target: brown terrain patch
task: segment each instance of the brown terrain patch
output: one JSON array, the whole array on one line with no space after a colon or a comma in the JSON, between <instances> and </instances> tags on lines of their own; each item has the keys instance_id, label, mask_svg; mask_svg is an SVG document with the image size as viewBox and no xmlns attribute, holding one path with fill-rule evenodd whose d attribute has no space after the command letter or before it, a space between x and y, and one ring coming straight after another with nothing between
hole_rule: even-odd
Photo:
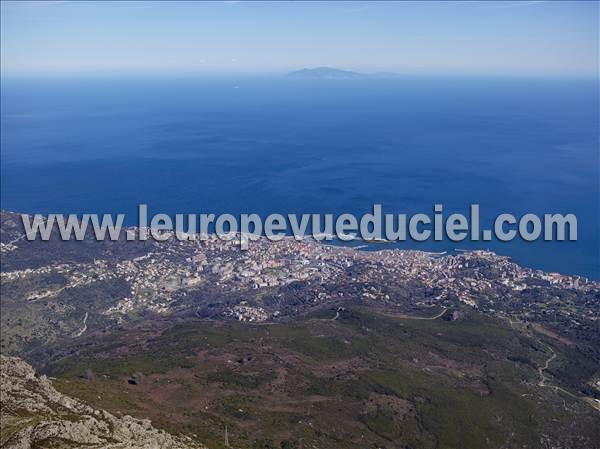
<instances>
[{"instance_id":1,"label":"brown terrain patch","mask_svg":"<svg viewBox=\"0 0 600 449\"><path fill-rule=\"evenodd\" d=\"M561 343L568 346L573 346L575 343L567 338L560 335L546 328L541 325L535 323L531 325L536 332L560 342Z\"/></svg>"}]
</instances>

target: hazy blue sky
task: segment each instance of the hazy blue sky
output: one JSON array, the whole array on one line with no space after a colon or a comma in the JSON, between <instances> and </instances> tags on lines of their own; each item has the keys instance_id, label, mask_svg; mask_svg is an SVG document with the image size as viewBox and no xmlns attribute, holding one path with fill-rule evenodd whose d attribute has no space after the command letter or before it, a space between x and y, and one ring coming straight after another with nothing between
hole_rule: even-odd
<instances>
[{"instance_id":1,"label":"hazy blue sky","mask_svg":"<svg viewBox=\"0 0 600 449\"><path fill-rule=\"evenodd\" d=\"M517 2L263 2L80 2L58 1L17 2L1 1L1 53L2 71L9 72L119 71L275 72L310 66L327 65L356 70L425 73L592 75L598 72L598 2L521 1Z\"/></svg>"}]
</instances>

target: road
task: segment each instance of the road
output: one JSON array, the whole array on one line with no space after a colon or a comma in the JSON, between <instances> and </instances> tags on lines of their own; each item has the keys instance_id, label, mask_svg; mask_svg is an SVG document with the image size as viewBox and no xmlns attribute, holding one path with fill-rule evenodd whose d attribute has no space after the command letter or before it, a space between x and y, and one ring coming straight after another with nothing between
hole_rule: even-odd
<instances>
[{"instance_id":1,"label":"road","mask_svg":"<svg viewBox=\"0 0 600 449\"><path fill-rule=\"evenodd\" d=\"M542 387L550 388L555 391L559 391L574 399L583 401L598 411L600 411L600 404L591 397L583 396L579 396L570 392L559 386L548 383L548 378L545 374L545 372L549 367L552 361L556 360L557 355L553 348L547 344L543 343L540 339L531 332L522 329L518 329L514 327L515 322L508 318L508 321L512 329L514 329L524 333L534 339L540 346L545 346L550 354L550 357L544 362L543 366L538 367L538 372L540 379L537 386Z\"/></svg>"},{"instance_id":2,"label":"road","mask_svg":"<svg viewBox=\"0 0 600 449\"><path fill-rule=\"evenodd\" d=\"M439 318L444 315L447 310L446 308L442 308L444 309L439 313L434 316L430 317L415 316L411 315L399 314L395 314L392 316L403 319L420 320L434 320Z\"/></svg>"},{"instance_id":3,"label":"road","mask_svg":"<svg viewBox=\"0 0 600 449\"><path fill-rule=\"evenodd\" d=\"M75 333L74 337L78 337L82 335L86 332L87 328L87 324L86 323L89 315L88 312L86 312L83 321L83 325L81 329L76 333Z\"/></svg>"}]
</instances>

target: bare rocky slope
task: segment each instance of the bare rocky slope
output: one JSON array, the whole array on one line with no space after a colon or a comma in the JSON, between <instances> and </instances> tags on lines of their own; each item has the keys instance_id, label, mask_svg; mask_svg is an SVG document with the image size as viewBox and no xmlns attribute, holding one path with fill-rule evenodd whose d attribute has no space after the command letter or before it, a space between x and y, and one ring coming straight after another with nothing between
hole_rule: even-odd
<instances>
[{"instance_id":1,"label":"bare rocky slope","mask_svg":"<svg viewBox=\"0 0 600 449\"><path fill-rule=\"evenodd\" d=\"M60 393L54 387L46 376L38 376L30 365L19 358L1 356L0 398L1 406L0 418L1 440L0 446L4 448L17 449L40 448L77 448L81 447L103 449L200 449L206 447L194 443L187 438L174 436L153 427L149 420L139 420L129 416L117 417L103 410L95 409L81 401Z\"/></svg>"}]
</instances>

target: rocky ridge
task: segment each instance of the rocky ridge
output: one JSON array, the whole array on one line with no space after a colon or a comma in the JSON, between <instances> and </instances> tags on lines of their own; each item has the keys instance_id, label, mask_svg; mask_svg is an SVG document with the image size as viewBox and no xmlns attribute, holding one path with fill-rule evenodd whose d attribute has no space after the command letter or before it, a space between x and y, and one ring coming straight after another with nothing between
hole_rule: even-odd
<instances>
[{"instance_id":1,"label":"rocky ridge","mask_svg":"<svg viewBox=\"0 0 600 449\"><path fill-rule=\"evenodd\" d=\"M38 376L32 367L21 359L1 355L0 398L1 407L0 418L1 439L0 447L10 449L23 449L47 447L58 448L75 448L82 447L100 449L201 449L206 447L195 443L190 438L174 436L153 427L150 421L137 419L130 416L117 417L106 411L95 409L81 401L58 392L46 376Z\"/></svg>"}]
</instances>

